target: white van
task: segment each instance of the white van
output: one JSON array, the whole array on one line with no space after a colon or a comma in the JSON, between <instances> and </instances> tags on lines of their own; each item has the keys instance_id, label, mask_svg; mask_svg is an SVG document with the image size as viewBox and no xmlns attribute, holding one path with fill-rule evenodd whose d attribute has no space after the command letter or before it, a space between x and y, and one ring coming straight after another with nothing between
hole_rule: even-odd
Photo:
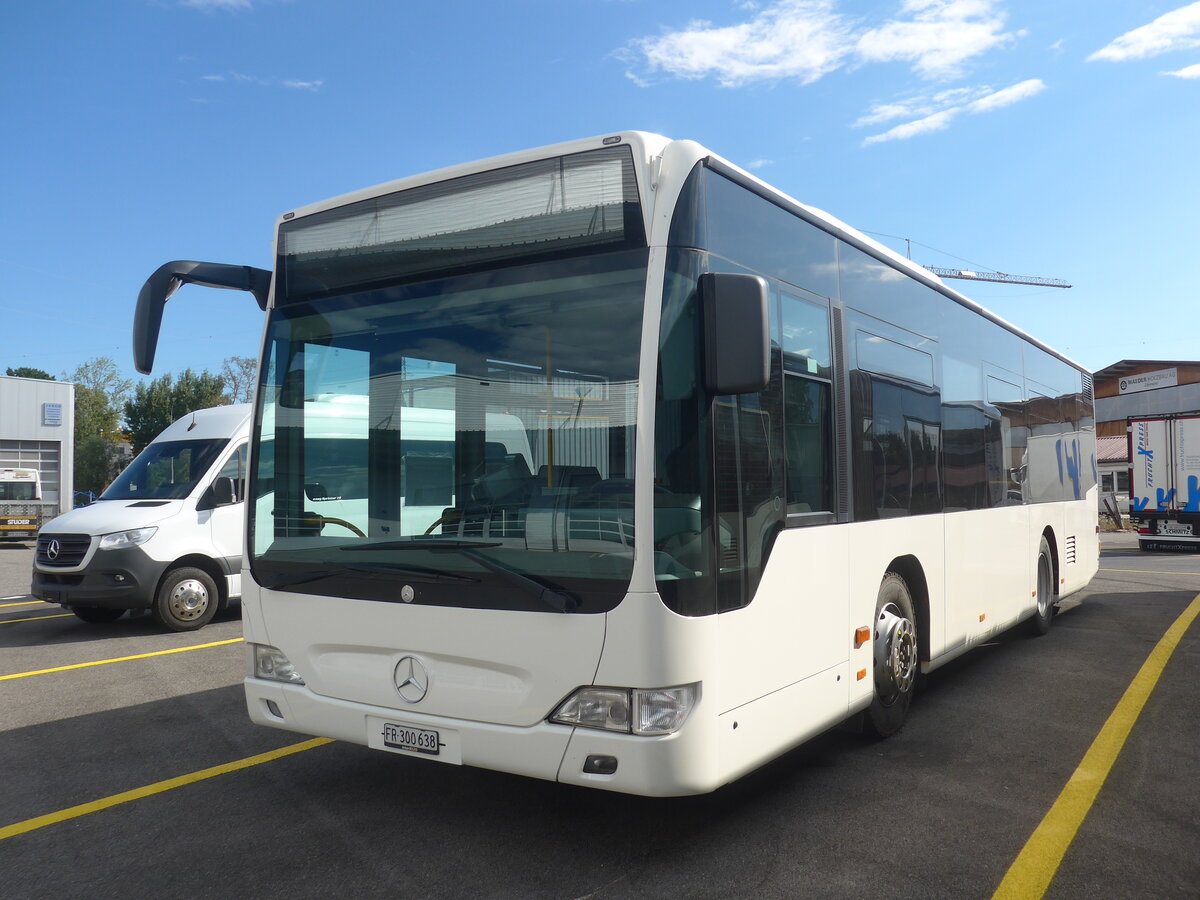
<instances>
[{"instance_id":1,"label":"white van","mask_svg":"<svg viewBox=\"0 0 1200 900\"><path fill-rule=\"evenodd\" d=\"M251 407L246 404L194 411L172 424L141 452L92 505L71 511L45 524L38 536L31 591L38 600L61 604L86 622L112 622L129 609L149 609L160 624L176 632L199 629L241 592L247 447Z\"/></svg>"}]
</instances>

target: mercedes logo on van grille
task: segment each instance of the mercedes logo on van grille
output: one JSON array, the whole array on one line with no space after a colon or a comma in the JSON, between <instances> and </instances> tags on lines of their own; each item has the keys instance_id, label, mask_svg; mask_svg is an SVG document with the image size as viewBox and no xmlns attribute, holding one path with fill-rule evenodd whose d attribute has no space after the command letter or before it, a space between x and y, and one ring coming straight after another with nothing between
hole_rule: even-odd
<instances>
[{"instance_id":1,"label":"mercedes logo on van grille","mask_svg":"<svg viewBox=\"0 0 1200 900\"><path fill-rule=\"evenodd\" d=\"M397 690L402 699L411 704L419 703L426 695L429 683L428 673L422 663L413 656L405 656L400 659L394 671L394 681Z\"/></svg>"},{"instance_id":2,"label":"mercedes logo on van grille","mask_svg":"<svg viewBox=\"0 0 1200 900\"><path fill-rule=\"evenodd\" d=\"M57 539L53 539L48 543L46 551L46 555L48 559L53 560L57 559L61 550L61 545Z\"/></svg>"}]
</instances>

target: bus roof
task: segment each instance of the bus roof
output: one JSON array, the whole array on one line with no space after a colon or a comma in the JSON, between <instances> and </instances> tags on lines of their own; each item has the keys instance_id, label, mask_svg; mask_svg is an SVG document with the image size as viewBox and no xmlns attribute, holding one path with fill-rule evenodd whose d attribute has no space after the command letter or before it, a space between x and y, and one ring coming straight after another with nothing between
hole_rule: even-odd
<instances>
[{"instance_id":1,"label":"bus roof","mask_svg":"<svg viewBox=\"0 0 1200 900\"><path fill-rule=\"evenodd\" d=\"M784 209L935 290L1075 368L1090 375L1088 369L943 282L935 274L824 211L801 202L692 140L674 140L655 133L634 130L590 137L482 159L426 172L369 187L292 210L281 215L275 227L299 218L352 203L436 183L549 158L624 144L633 148L640 196L674 206L679 188L696 163L703 163ZM642 206L651 245L665 244L666 228L655 229L656 210L650 201ZM657 190L665 179L674 179L676 191Z\"/></svg>"}]
</instances>

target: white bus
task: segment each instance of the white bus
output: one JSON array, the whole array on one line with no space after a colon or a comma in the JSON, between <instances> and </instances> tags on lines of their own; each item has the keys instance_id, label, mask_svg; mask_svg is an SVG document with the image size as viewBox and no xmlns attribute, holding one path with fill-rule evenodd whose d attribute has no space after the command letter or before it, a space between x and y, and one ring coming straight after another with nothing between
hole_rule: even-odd
<instances>
[{"instance_id":1,"label":"white bus","mask_svg":"<svg viewBox=\"0 0 1200 900\"><path fill-rule=\"evenodd\" d=\"M391 753L643 795L684 795L714 790L835 724L854 719L879 736L902 727L917 677L1020 622L1046 632L1060 600L1088 583L1098 565L1095 441L1090 377L1080 367L831 216L798 203L695 143L634 132L568 143L420 175L286 213L277 223L275 271L197 262L166 263L144 285L135 321L135 364L150 372L165 300L184 282L252 291L267 314L252 450L244 617L249 715L263 725L363 744ZM367 510L351 530L316 515L309 471L321 465L321 398L357 396L364 436L339 458L342 479L360 482ZM453 423L442 449L415 465L410 439L427 432L429 408ZM519 451L503 436L516 420L527 435ZM405 518L409 504L439 512Z\"/></svg>"}]
</instances>

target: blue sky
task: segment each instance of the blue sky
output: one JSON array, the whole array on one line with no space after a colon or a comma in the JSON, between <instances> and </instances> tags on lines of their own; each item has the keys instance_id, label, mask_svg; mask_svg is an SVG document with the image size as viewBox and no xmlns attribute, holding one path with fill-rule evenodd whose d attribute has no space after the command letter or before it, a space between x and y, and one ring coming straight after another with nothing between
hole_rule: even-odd
<instances>
[{"instance_id":1,"label":"blue sky","mask_svg":"<svg viewBox=\"0 0 1200 900\"><path fill-rule=\"evenodd\" d=\"M917 262L1066 278L1072 290L949 282L1006 318L1095 370L1123 358L1200 359L1196 244L1200 237L1197 137L1200 130L1200 3L1002 0L788 0L756 3L733 0L519 0L427 3L375 0L45 0L6 8L2 87L5 140L0 148L4 214L0 221L0 366L36 366L57 375L96 355L109 355L131 376L130 330L136 291L159 263L180 258L270 267L271 229L278 214L304 204L438 167L575 138L636 128L698 141L806 203L820 207L904 253L907 236ZM168 303L155 373L219 368L224 357L256 355L263 319L248 294L192 288Z\"/></svg>"}]
</instances>

